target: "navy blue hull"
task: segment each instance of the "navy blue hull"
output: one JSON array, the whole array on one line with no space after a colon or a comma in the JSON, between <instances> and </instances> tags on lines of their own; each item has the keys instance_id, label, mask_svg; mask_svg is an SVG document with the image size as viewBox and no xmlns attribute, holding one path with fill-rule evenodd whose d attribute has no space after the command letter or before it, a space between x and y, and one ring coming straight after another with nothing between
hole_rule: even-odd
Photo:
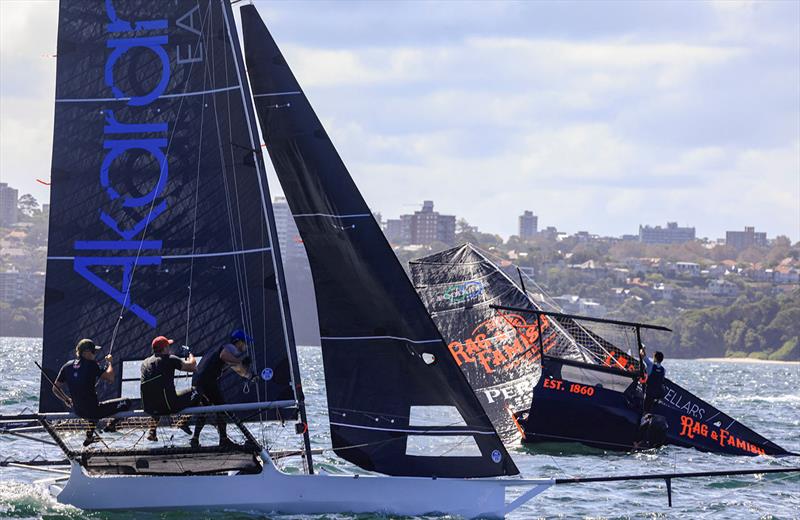
<instances>
[{"instance_id":1,"label":"navy blue hull","mask_svg":"<svg viewBox=\"0 0 800 520\"><path fill-rule=\"evenodd\" d=\"M545 358L541 377L534 389L531 409L528 414L519 416L519 423L524 433L523 442L530 444L549 442L576 442L601 449L617 451L631 451L640 440L640 423L642 415L642 395L636 380L628 374L612 369L568 361ZM668 379L664 383L666 394L654 407L653 414L663 416L667 421L666 444L690 447L703 451L736 455L790 455L790 453Z\"/></svg>"}]
</instances>

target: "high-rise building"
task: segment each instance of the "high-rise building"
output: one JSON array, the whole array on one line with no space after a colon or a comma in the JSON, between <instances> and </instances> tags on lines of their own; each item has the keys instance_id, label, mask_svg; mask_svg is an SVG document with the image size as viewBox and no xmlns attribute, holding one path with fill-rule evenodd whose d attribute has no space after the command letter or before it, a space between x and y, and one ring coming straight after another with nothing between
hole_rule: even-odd
<instances>
[{"instance_id":1,"label":"high-rise building","mask_svg":"<svg viewBox=\"0 0 800 520\"><path fill-rule=\"evenodd\" d=\"M455 240L455 216L451 215L442 215L435 211L433 201L423 201L422 209L409 216L402 216L401 219L405 217L409 224L410 230L410 242L413 244L421 244L426 245L435 242L442 242L449 245L453 244Z\"/></svg>"},{"instance_id":2,"label":"high-rise building","mask_svg":"<svg viewBox=\"0 0 800 520\"><path fill-rule=\"evenodd\" d=\"M387 238L391 243L400 244L419 244L426 245L435 242L440 242L450 245L454 244L455 240L456 219L454 215L443 215L434 211L433 201L424 201L422 209L411 214L401 215L399 219L387 219L384 231Z\"/></svg>"},{"instance_id":3,"label":"high-rise building","mask_svg":"<svg viewBox=\"0 0 800 520\"><path fill-rule=\"evenodd\" d=\"M519 218L519 236L522 241L533 238L538 232L538 217L530 211L526 210Z\"/></svg>"},{"instance_id":4,"label":"high-rise building","mask_svg":"<svg viewBox=\"0 0 800 520\"><path fill-rule=\"evenodd\" d=\"M754 227L745 227L743 231L726 231L726 244L738 250L742 250L752 246L760 247L764 247L768 245L767 241L766 232L755 232Z\"/></svg>"},{"instance_id":5,"label":"high-rise building","mask_svg":"<svg viewBox=\"0 0 800 520\"><path fill-rule=\"evenodd\" d=\"M11 226L17 222L18 208L17 209L18 199L18 190L12 188L6 183L0 183L0 226Z\"/></svg>"},{"instance_id":6,"label":"high-rise building","mask_svg":"<svg viewBox=\"0 0 800 520\"><path fill-rule=\"evenodd\" d=\"M284 263L290 262L304 255L304 249L299 232L285 197L278 196L273 199L273 210L282 259Z\"/></svg>"},{"instance_id":7,"label":"high-rise building","mask_svg":"<svg viewBox=\"0 0 800 520\"><path fill-rule=\"evenodd\" d=\"M639 241L648 244L678 244L695 240L695 227L678 227L677 222L668 222L666 229L659 226L652 227L650 226L639 226Z\"/></svg>"},{"instance_id":8,"label":"high-rise building","mask_svg":"<svg viewBox=\"0 0 800 520\"><path fill-rule=\"evenodd\" d=\"M45 274L42 272L20 272L13 270L12 271L0 272L0 302L11 304L18 301L38 301L43 297L44 293Z\"/></svg>"}]
</instances>

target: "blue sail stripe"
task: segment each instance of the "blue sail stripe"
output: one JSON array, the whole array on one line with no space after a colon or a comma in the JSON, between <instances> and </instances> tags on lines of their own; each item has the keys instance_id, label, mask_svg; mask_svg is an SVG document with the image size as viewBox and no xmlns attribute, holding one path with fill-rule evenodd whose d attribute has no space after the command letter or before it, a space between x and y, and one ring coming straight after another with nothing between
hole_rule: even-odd
<instances>
[{"instance_id":1,"label":"blue sail stripe","mask_svg":"<svg viewBox=\"0 0 800 520\"><path fill-rule=\"evenodd\" d=\"M166 255L160 257L165 260L182 259L216 257L229 256L271 251L272 248L268 247L258 248L244 250L209 253L201 253L181 255ZM68 256L53 256L46 259L49 260L65 260L72 261L76 257Z\"/></svg>"},{"instance_id":2,"label":"blue sail stripe","mask_svg":"<svg viewBox=\"0 0 800 520\"><path fill-rule=\"evenodd\" d=\"M157 99L176 98L193 96L223 92L239 89L241 85L234 85L234 86L198 91L181 93L167 94L158 97ZM85 98L81 99L73 98L64 98L54 100L58 103L70 103L93 102L103 102L126 101L130 101L131 97L122 97L118 98L112 97L110 98Z\"/></svg>"},{"instance_id":3,"label":"blue sail stripe","mask_svg":"<svg viewBox=\"0 0 800 520\"><path fill-rule=\"evenodd\" d=\"M277 92L269 93L253 94L254 99L255 98L262 97L269 97L287 95L299 95L303 93L300 91L287 91L285 92Z\"/></svg>"}]
</instances>

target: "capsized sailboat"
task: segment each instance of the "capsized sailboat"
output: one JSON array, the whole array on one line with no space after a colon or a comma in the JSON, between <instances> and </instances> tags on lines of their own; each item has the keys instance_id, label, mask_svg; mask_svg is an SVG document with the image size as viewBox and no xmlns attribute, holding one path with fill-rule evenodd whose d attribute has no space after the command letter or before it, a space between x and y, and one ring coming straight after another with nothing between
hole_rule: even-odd
<instances>
[{"instance_id":1,"label":"capsized sailboat","mask_svg":"<svg viewBox=\"0 0 800 520\"><path fill-rule=\"evenodd\" d=\"M226 0L132 1L67 1L60 4L51 211L40 410L36 418L70 460L69 478L58 491L57 500L86 509L226 508L293 513L380 512L403 515L442 513L471 517L501 517L554 484L553 480L500 479L519 472L396 259L254 7L241 9L250 80L247 76L230 3ZM229 404L182 409L183 417L221 413L240 430L243 442L233 447L190 447L174 440L176 417L161 418L162 444L156 448L143 442L143 412L118 413L118 433L103 433L100 443L83 448L74 441L90 425L65 413L50 391L50 380L80 337L92 336L112 350L121 376L114 385L99 385L100 398L138 390L138 363L149 354L149 339L160 333L179 338L199 356L220 343L231 328L242 327L256 338L250 354L258 381L246 383L229 373L221 382ZM252 100L257 104L266 143L309 253L318 301L332 444L337 455L374 474L336 475L314 474L301 380L275 227ZM268 441L250 433L247 421L280 421L297 419L306 473L286 474L275 465ZM522 486L523 493L506 502L506 489Z\"/></svg>"},{"instance_id":2,"label":"capsized sailboat","mask_svg":"<svg viewBox=\"0 0 800 520\"><path fill-rule=\"evenodd\" d=\"M469 243L410 262L415 286L448 343L450 352L475 389L485 410L508 443L519 437L526 443L579 443L608 450L625 451L646 445L640 422L643 414L640 381L643 375L641 361L638 355L643 330L664 328L641 324L566 315L546 309L546 300L533 300L524 288L524 280L516 283L482 251ZM666 419L665 443L706 451L736 455L786 455L790 453L667 378L665 395L652 411Z\"/></svg>"}]
</instances>

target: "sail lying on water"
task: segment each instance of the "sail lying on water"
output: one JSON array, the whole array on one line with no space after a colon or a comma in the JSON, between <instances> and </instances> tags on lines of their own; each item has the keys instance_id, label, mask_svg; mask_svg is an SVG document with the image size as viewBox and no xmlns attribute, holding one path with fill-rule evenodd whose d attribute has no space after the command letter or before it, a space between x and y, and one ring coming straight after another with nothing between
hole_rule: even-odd
<instances>
[{"instance_id":1,"label":"sail lying on water","mask_svg":"<svg viewBox=\"0 0 800 520\"><path fill-rule=\"evenodd\" d=\"M630 394L641 374L639 360L630 354L638 350L636 331L628 327L605 327L566 316L550 316L531 313L497 310L495 306L542 311L541 306L532 300L495 264L469 243L410 262L414 284L446 340L451 354L466 375L498 430L508 438L519 430L528 442L569 440L612 449L631 449L637 438L642 411ZM739 455L787 455L787 451L667 378L664 396L653 412L665 417L669 426L666 433L667 443L708 451ZM573 383L595 389L591 396L560 391ZM544 384L540 352L545 352L545 377L562 383Z\"/></svg>"},{"instance_id":2,"label":"sail lying on water","mask_svg":"<svg viewBox=\"0 0 800 520\"><path fill-rule=\"evenodd\" d=\"M230 4L214 0L184 0L167 2L74 0L60 4L50 222L45 303L43 365L52 376L73 355L74 344L84 336L113 349L118 376L116 386L98 385L102 398L120 396L120 379L138 380L139 370L128 364L151 354L150 339L163 334L191 346L197 356L225 341L232 328L245 328L255 339L253 367L265 376L246 395L240 378L231 375L221 382L229 402L243 402L294 399L290 354L293 340L276 234L262 158L255 150L255 129L243 66L236 57L237 41ZM43 380L40 411L64 411Z\"/></svg>"},{"instance_id":3,"label":"sail lying on water","mask_svg":"<svg viewBox=\"0 0 800 520\"><path fill-rule=\"evenodd\" d=\"M247 66L264 140L307 250L316 292L333 448L338 455L364 468L392 475L448 477L510 475L518 471L463 375L454 363L441 336L413 288L311 106L253 5L241 8ZM474 453L432 456L413 447L442 439L454 440L454 448L474 446Z\"/></svg>"},{"instance_id":4,"label":"sail lying on water","mask_svg":"<svg viewBox=\"0 0 800 520\"><path fill-rule=\"evenodd\" d=\"M466 244L410 262L412 278L415 286L440 331L448 342L448 349L473 387L487 413L504 439L508 441L519 436L519 427L514 418L516 414L530 409L532 389L540 373L539 350L540 342L545 351L571 359L584 359L582 352L576 345L555 343L558 323L545 319L540 339L535 316L516 313L498 313L492 306L528 307L531 303L525 294L500 270L481 253L470 245Z\"/></svg>"}]
</instances>

